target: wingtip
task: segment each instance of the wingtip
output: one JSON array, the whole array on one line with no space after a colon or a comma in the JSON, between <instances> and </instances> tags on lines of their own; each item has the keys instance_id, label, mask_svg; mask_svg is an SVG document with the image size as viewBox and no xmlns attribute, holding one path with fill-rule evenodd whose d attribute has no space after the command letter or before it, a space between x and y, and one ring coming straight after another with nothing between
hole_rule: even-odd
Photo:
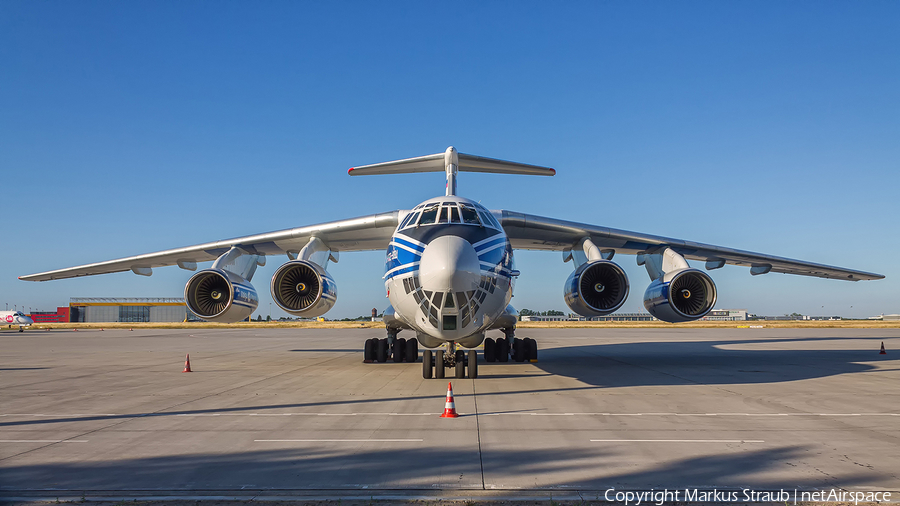
<instances>
[{"instance_id":1,"label":"wingtip","mask_svg":"<svg viewBox=\"0 0 900 506\"><path fill-rule=\"evenodd\" d=\"M354 170L354 168L352 167L348 169L348 175L352 175L352 173Z\"/></svg>"},{"instance_id":2,"label":"wingtip","mask_svg":"<svg viewBox=\"0 0 900 506\"><path fill-rule=\"evenodd\" d=\"M551 168L550 171L551 171L551 175L556 175L556 170Z\"/></svg>"}]
</instances>

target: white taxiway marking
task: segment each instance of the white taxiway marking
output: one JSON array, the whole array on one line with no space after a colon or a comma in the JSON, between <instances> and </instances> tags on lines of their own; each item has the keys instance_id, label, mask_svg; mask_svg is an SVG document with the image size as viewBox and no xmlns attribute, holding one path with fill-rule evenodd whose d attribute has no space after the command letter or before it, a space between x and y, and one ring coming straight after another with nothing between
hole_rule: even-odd
<instances>
[{"instance_id":1,"label":"white taxiway marking","mask_svg":"<svg viewBox=\"0 0 900 506\"><path fill-rule=\"evenodd\" d=\"M86 440L0 440L0 443L84 443L89 442Z\"/></svg>"},{"instance_id":2,"label":"white taxiway marking","mask_svg":"<svg viewBox=\"0 0 900 506\"><path fill-rule=\"evenodd\" d=\"M194 417L245 416L270 416L274 417L283 416L432 416L442 414L438 411L429 413L366 412L348 413L308 413L298 412L278 413L234 412L212 413L142 413L120 414L32 414L18 413L0 414L0 417L41 417L58 418L81 417L126 417L165 416ZM700 416L742 416L746 417L799 416L843 417L850 416L900 416L900 413L750 413L679 413L663 412L629 413L592 412L572 413L516 412L512 413L485 413L480 416L598 416L617 417L640 416L672 416L677 417Z\"/></svg>"},{"instance_id":3,"label":"white taxiway marking","mask_svg":"<svg viewBox=\"0 0 900 506\"><path fill-rule=\"evenodd\" d=\"M764 440L726 440L687 439L591 439L590 442L653 442L676 443L764 443Z\"/></svg>"},{"instance_id":4,"label":"white taxiway marking","mask_svg":"<svg viewBox=\"0 0 900 506\"><path fill-rule=\"evenodd\" d=\"M261 440L254 440L254 442L423 442L423 439L263 439Z\"/></svg>"}]
</instances>

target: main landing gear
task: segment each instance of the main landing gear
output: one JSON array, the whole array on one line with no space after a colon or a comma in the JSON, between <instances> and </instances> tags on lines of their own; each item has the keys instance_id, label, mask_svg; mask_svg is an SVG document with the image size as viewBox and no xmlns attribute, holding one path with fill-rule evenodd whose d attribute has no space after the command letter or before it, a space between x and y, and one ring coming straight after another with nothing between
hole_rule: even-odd
<instances>
[{"instance_id":1,"label":"main landing gear","mask_svg":"<svg viewBox=\"0 0 900 506\"><path fill-rule=\"evenodd\" d=\"M487 337L484 341L484 357L486 362L499 362L503 363L508 362L511 358L516 362L520 363L525 362L537 362L537 345L535 340L530 338L519 339L514 337L515 333L515 329L503 329L507 337L496 340Z\"/></svg>"},{"instance_id":2,"label":"main landing gear","mask_svg":"<svg viewBox=\"0 0 900 506\"><path fill-rule=\"evenodd\" d=\"M364 348L364 363L371 363L376 362L383 363L389 359L395 363L406 362L416 362L418 359L418 341L413 338L409 339L397 338L397 333L389 330L387 338L381 339L374 338L366 340Z\"/></svg>"},{"instance_id":3,"label":"main landing gear","mask_svg":"<svg viewBox=\"0 0 900 506\"><path fill-rule=\"evenodd\" d=\"M456 342L449 342L442 348L434 350L426 349L422 352L423 378L428 379L434 378L441 379L446 377L448 369L452 369L456 379L468 378L473 379L478 378L478 364L477 351L458 349ZM396 363L405 362L409 363L418 361L418 342L415 338L405 339L396 337L399 330L388 329L388 337L382 339L372 338L365 341L364 356L364 363L383 363L389 360ZM528 338L520 339L515 337L515 328L502 329L507 337L499 339L485 338L484 343L484 362L498 362L505 363L511 360L520 363L537 361L537 345L534 339Z\"/></svg>"},{"instance_id":4,"label":"main landing gear","mask_svg":"<svg viewBox=\"0 0 900 506\"><path fill-rule=\"evenodd\" d=\"M477 378L478 372L477 351L473 349L466 351L460 349L456 349L455 343L451 342L447 344L447 350L439 349L434 351L427 349L423 351L423 379L429 379L433 378L441 379L445 378L445 372L447 368L453 369L455 378L460 379L466 378L473 379Z\"/></svg>"}]
</instances>

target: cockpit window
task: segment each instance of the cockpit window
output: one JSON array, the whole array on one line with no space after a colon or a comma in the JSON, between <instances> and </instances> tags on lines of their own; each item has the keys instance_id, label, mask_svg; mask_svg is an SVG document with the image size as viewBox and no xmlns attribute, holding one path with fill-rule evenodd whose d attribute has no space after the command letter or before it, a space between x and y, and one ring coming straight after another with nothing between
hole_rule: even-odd
<instances>
[{"instance_id":1,"label":"cockpit window","mask_svg":"<svg viewBox=\"0 0 900 506\"><path fill-rule=\"evenodd\" d=\"M443 202L418 206L408 213L399 226L400 229L438 223L443 224L458 224L479 225L499 229L500 227L489 211L477 204L450 202Z\"/></svg>"},{"instance_id":2,"label":"cockpit window","mask_svg":"<svg viewBox=\"0 0 900 506\"><path fill-rule=\"evenodd\" d=\"M419 221L419 225L424 225L431 224L435 223L439 209L439 204L434 204L427 207L423 210L421 220Z\"/></svg>"},{"instance_id":3,"label":"cockpit window","mask_svg":"<svg viewBox=\"0 0 900 506\"><path fill-rule=\"evenodd\" d=\"M479 210L479 214L484 225L490 227L494 228L493 224L489 218L489 214L485 212Z\"/></svg>"},{"instance_id":4,"label":"cockpit window","mask_svg":"<svg viewBox=\"0 0 900 506\"><path fill-rule=\"evenodd\" d=\"M464 223L470 224L481 225L475 208L469 205L460 203L460 207L462 215L462 219Z\"/></svg>"}]
</instances>

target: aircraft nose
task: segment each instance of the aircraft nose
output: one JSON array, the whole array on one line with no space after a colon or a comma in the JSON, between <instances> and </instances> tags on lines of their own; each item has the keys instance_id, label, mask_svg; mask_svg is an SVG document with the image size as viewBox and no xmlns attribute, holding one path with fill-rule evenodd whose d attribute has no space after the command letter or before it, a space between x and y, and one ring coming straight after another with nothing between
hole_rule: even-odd
<instances>
[{"instance_id":1,"label":"aircraft nose","mask_svg":"<svg viewBox=\"0 0 900 506\"><path fill-rule=\"evenodd\" d=\"M419 271L420 280L424 289L431 291L468 291L477 289L480 279L480 263L474 247L466 240L458 236L449 235L436 238L427 245L421 257Z\"/></svg>"}]
</instances>

